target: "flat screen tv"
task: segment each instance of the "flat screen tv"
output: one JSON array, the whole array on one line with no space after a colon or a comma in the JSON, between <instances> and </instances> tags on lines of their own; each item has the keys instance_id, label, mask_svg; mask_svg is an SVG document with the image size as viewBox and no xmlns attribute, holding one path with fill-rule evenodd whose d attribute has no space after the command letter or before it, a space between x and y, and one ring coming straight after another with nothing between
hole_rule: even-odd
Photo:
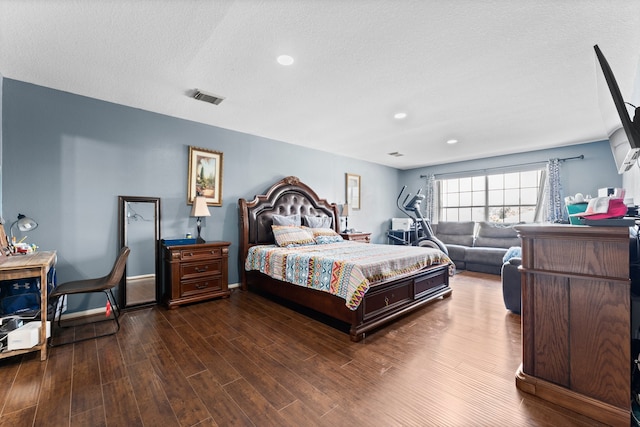
<instances>
[{"instance_id":1,"label":"flat screen tv","mask_svg":"<svg viewBox=\"0 0 640 427\"><path fill-rule=\"evenodd\" d=\"M629 170L640 156L640 109L630 105L624 101L613 73L606 59L597 44L594 47L597 59L602 73L598 73L597 83L598 87L598 100L600 109L605 126L619 175Z\"/></svg>"}]
</instances>

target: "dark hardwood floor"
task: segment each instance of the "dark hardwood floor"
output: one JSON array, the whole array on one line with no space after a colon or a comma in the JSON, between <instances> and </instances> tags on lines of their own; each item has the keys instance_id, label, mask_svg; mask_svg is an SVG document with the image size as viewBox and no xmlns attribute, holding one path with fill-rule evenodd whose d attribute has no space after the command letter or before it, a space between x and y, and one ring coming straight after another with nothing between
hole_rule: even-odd
<instances>
[{"instance_id":1,"label":"dark hardwood floor","mask_svg":"<svg viewBox=\"0 0 640 427\"><path fill-rule=\"evenodd\" d=\"M122 318L122 329L114 336L51 348L49 360L41 362L37 353L0 360L0 426L299 426L599 426L597 422L518 391L513 377L520 362L520 318L504 309L499 276L463 272L452 278L453 296L417 311L366 337L362 342L352 343L346 333L252 293L236 290L229 298L191 305L168 311L160 307L127 312Z\"/></svg>"}]
</instances>

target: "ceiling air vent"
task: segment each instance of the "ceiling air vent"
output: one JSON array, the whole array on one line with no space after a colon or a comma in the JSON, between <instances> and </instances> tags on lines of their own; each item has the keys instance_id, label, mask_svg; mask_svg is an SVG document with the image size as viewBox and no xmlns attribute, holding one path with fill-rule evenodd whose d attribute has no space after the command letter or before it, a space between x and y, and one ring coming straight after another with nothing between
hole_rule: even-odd
<instances>
[{"instance_id":1,"label":"ceiling air vent","mask_svg":"<svg viewBox=\"0 0 640 427\"><path fill-rule=\"evenodd\" d=\"M219 105L225 98L209 93L201 91L196 89L193 95L193 97L197 100L198 100L210 103L215 105Z\"/></svg>"}]
</instances>

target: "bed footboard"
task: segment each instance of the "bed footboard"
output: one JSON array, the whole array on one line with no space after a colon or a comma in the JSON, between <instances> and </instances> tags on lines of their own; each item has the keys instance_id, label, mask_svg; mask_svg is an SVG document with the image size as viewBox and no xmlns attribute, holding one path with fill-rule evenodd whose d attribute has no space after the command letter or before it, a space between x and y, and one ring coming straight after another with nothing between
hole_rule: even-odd
<instances>
[{"instance_id":1,"label":"bed footboard","mask_svg":"<svg viewBox=\"0 0 640 427\"><path fill-rule=\"evenodd\" d=\"M344 300L328 293L276 280L258 272L254 271L247 272L247 280L249 289L276 296L345 323L349 326L350 339L355 342L362 340L365 334L382 326L437 299L449 297L452 291L449 285L449 270L448 265L437 265L421 271L415 275L375 285L366 294L358 309L352 311L347 308Z\"/></svg>"}]
</instances>

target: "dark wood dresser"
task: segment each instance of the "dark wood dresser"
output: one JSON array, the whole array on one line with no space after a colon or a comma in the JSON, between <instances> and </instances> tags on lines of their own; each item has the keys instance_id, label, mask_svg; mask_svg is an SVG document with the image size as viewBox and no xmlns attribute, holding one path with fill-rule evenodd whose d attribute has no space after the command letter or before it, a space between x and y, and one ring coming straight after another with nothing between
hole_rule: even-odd
<instances>
[{"instance_id":1,"label":"dark wood dresser","mask_svg":"<svg viewBox=\"0 0 640 427\"><path fill-rule=\"evenodd\" d=\"M228 257L230 242L219 241L196 244L168 246L162 245L163 301L170 310L180 305L219 297L228 297L230 293L228 289Z\"/></svg>"},{"instance_id":2,"label":"dark wood dresser","mask_svg":"<svg viewBox=\"0 0 640 427\"><path fill-rule=\"evenodd\" d=\"M516 384L519 389L609 425L630 426L631 347L630 320L629 227L596 227L568 225L523 225L516 227L522 240L522 364L516 375Z\"/></svg>"}]
</instances>

